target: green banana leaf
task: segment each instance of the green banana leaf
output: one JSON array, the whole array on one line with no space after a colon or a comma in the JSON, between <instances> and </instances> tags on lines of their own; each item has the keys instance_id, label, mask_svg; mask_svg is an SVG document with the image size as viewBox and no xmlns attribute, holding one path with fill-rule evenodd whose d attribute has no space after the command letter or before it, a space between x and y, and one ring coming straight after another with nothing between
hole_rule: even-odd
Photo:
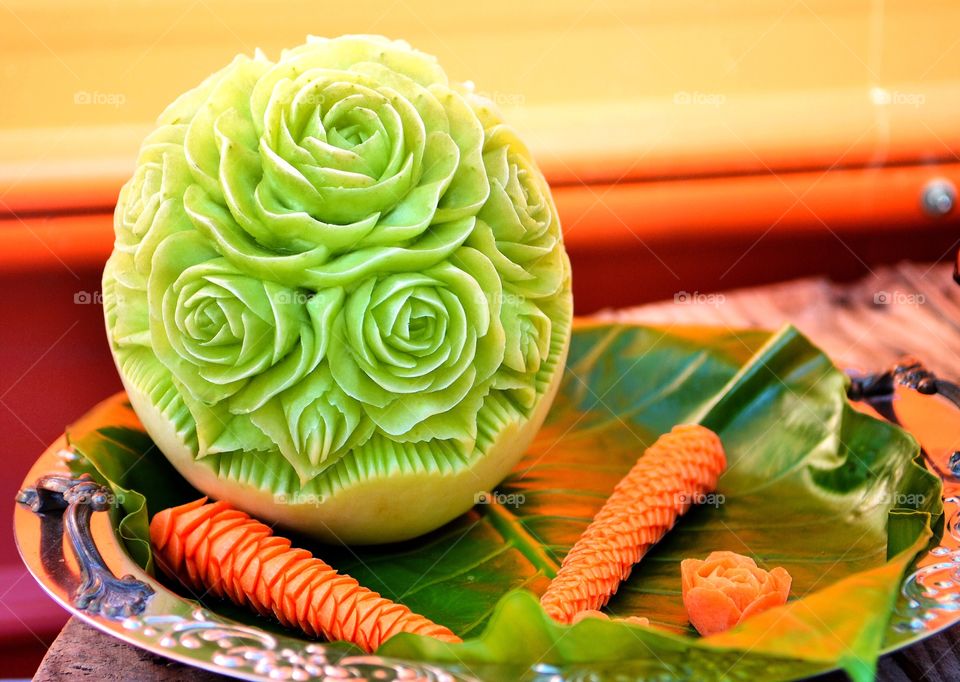
<instances>
[{"instance_id":1,"label":"green banana leaf","mask_svg":"<svg viewBox=\"0 0 960 682\"><path fill-rule=\"evenodd\" d=\"M856 680L871 679L902 576L942 517L940 481L919 464L917 442L902 430L851 409L845 397L846 378L827 357L791 326L775 333L753 330L579 324L574 332L568 366L559 395L541 432L513 474L469 513L428 536L397 545L358 548L312 546L308 539L295 540L364 584L453 629L468 641L454 646L411 635L395 636L378 654L438 661L496 678L495 665L554 665L571 675L615 670L636 678L789 679L840 665ZM638 565L606 609L613 616L649 616L651 628L593 619L572 627L556 625L545 616L534 596L543 590L565 554L614 487L647 446L677 423L699 422L719 433L730 461L716 494L691 511ZM715 550L731 550L754 558L763 567L783 566L794 576L790 602L720 635L701 640L687 623L681 599L679 562L686 557L702 558ZM128 496L118 523L133 557L148 567L147 513L196 497L131 421L129 407L114 419L123 426L77 434L72 441L91 471Z\"/></svg>"}]
</instances>

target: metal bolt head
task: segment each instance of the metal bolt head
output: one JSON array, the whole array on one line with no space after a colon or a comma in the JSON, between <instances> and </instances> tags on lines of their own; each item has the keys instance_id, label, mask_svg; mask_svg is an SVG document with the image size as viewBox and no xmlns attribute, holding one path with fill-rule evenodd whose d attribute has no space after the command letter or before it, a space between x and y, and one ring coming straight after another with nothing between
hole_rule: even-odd
<instances>
[{"instance_id":1,"label":"metal bolt head","mask_svg":"<svg viewBox=\"0 0 960 682\"><path fill-rule=\"evenodd\" d=\"M921 201L921 206L925 214L932 218L943 217L952 211L956 203L957 193L953 183L945 179L935 179L927 183L922 192Z\"/></svg>"},{"instance_id":2,"label":"metal bolt head","mask_svg":"<svg viewBox=\"0 0 960 682\"><path fill-rule=\"evenodd\" d=\"M920 378L916 386L917 391L922 394L929 395L935 394L937 391L936 381L931 376L925 376Z\"/></svg>"}]
</instances>

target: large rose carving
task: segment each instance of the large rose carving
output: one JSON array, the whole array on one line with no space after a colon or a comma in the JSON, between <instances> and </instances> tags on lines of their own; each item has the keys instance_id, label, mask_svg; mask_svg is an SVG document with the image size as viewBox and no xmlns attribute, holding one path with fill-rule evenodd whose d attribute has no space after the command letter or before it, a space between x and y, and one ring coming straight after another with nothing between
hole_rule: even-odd
<instances>
[{"instance_id":1,"label":"large rose carving","mask_svg":"<svg viewBox=\"0 0 960 682\"><path fill-rule=\"evenodd\" d=\"M198 182L185 195L185 204L198 226L220 245L226 256L262 274L297 284L344 284L381 269L407 269L412 261L395 258L396 251L418 250L411 243L433 224L448 224L432 234L430 249L444 248L445 257L465 240L477 211L488 197L489 189L482 157L483 129L463 96L451 88L434 60L386 39L347 38L331 41L319 39L286 53L274 66L261 59L239 60L233 75L216 86L190 126L184 145Z\"/></svg>"},{"instance_id":2,"label":"large rose carving","mask_svg":"<svg viewBox=\"0 0 960 682\"><path fill-rule=\"evenodd\" d=\"M242 438L251 436L249 427L236 432L240 424L232 424L234 415L250 413L313 371L324 357L329 339L328 329L342 302L343 292L335 288L313 295L243 273L207 245L195 232L164 240L157 252L148 287L152 346L160 362L172 373L196 413L201 455L235 449ZM263 438L252 438L245 446L262 443Z\"/></svg>"},{"instance_id":3,"label":"large rose carving","mask_svg":"<svg viewBox=\"0 0 960 682\"><path fill-rule=\"evenodd\" d=\"M499 280L493 266L483 254L470 248L460 249L451 262L440 263L420 273L396 273L364 281L350 295L332 331L340 340L331 346L331 370L341 389L362 403L373 421L387 434L403 441L476 437L476 414L493 374L504 358L504 334L499 317Z\"/></svg>"}]
</instances>

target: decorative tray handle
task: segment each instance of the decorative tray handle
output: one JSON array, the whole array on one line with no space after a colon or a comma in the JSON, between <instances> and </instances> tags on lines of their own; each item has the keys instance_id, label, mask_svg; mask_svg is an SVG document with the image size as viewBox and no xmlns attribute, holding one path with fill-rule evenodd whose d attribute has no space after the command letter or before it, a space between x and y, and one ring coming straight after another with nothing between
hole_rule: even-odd
<instances>
[{"instance_id":1,"label":"decorative tray handle","mask_svg":"<svg viewBox=\"0 0 960 682\"><path fill-rule=\"evenodd\" d=\"M113 619L123 618L142 613L154 591L150 586L129 574L117 579L106 565L92 538L90 523L93 512L108 511L115 497L110 489L91 480L88 474L75 478L63 475L49 475L39 478L33 487L22 489L17 496L17 502L41 515L53 512L62 512L69 541L80 567L82 580L73 597L75 608Z\"/></svg>"},{"instance_id":2,"label":"decorative tray handle","mask_svg":"<svg viewBox=\"0 0 960 682\"><path fill-rule=\"evenodd\" d=\"M914 357L905 357L890 369L878 373L852 376L851 386L848 390L848 395L851 399L867 401L889 399L893 395L896 385L901 385L927 395L939 394L951 401L955 405L960 407L960 385L939 378Z\"/></svg>"},{"instance_id":3,"label":"decorative tray handle","mask_svg":"<svg viewBox=\"0 0 960 682\"><path fill-rule=\"evenodd\" d=\"M851 382L847 392L849 400L866 402L885 418L895 424L900 423L892 407L891 400L898 385L914 390L923 395L941 395L960 410L960 386L953 382L939 378L914 357L905 357L887 371L870 374L850 374ZM950 455L948 463L949 472L940 472L942 476L948 474L954 478L960 478L960 451L955 451Z\"/></svg>"}]
</instances>

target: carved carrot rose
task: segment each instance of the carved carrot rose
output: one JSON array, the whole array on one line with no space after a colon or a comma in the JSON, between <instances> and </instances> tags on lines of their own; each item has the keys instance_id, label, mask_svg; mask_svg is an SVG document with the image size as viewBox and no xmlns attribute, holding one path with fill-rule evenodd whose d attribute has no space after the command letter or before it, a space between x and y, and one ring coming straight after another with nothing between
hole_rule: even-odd
<instances>
[{"instance_id":1,"label":"carved carrot rose","mask_svg":"<svg viewBox=\"0 0 960 682\"><path fill-rule=\"evenodd\" d=\"M785 603L789 594L792 578L783 567L777 567L769 572L757 566L753 559L728 551L717 551L710 554L706 560L686 559L681 562L682 589L684 605L691 623L701 635L707 636L727 630L749 617Z\"/></svg>"}]
</instances>

